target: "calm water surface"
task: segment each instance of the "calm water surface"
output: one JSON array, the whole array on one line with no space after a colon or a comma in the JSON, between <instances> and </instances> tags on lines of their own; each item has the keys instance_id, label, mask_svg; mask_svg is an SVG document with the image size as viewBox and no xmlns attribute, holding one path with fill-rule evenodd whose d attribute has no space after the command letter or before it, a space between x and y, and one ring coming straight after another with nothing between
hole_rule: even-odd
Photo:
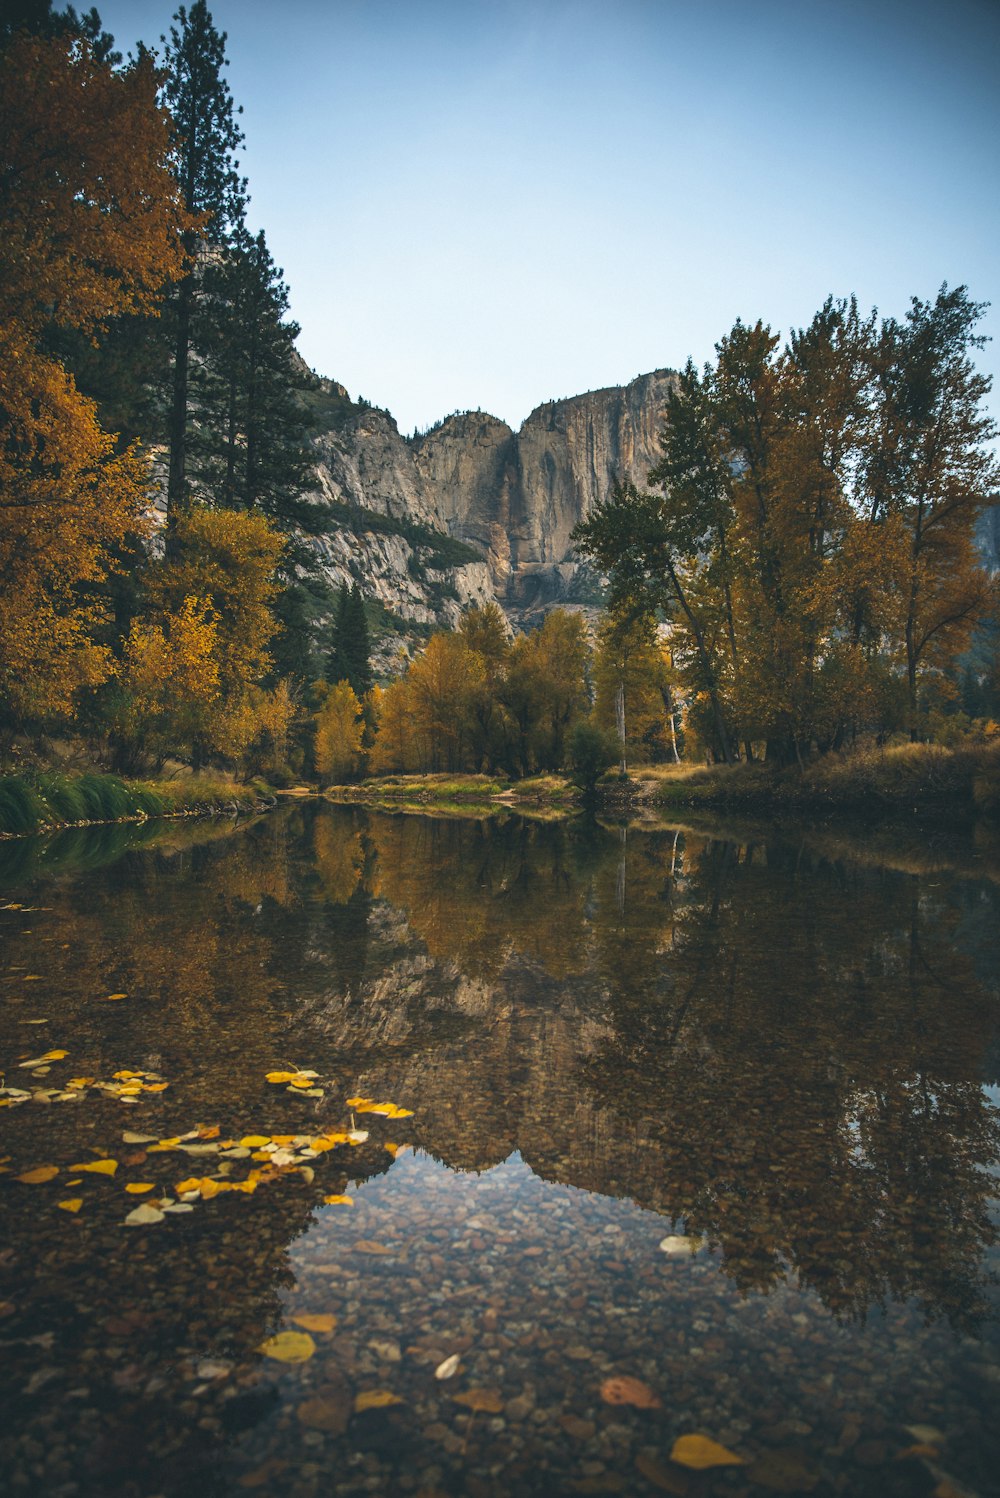
<instances>
[{"instance_id":1,"label":"calm water surface","mask_svg":"<svg viewBox=\"0 0 1000 1498\"><path fill-rule=\"evenodd\" d=\"M921 844L880 863L869 848L796 837L440 820L303 807L242 829L95 829L46 843L0 843L0 1058L8 1088L0 1114L0 1488L11 1493L161 1495L471 1494L914 1495L1000 1492L997 1164L1000 1157L1000 884L986 855L937 858ZM697 1432L740 1460L697 1472L670 1460L677 1438ZM303 1071L305 1087L266 1081L267 1073Z\"/></svg>"}]
</instances>

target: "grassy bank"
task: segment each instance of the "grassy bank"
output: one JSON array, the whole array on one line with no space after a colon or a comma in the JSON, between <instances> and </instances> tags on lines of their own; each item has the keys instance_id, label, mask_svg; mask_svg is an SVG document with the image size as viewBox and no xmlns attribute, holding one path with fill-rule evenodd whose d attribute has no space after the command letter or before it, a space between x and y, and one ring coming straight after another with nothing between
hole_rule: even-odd
<instances>
[{"instance_id":1,"label":"grassy bank","mask_svg":"<svg viewBox=\"0 0 1000 1498\"><path fill-rule=\"evenodd\" d=\"M0 835L24 835L52 828L195 814L208 814L235 808L244 812L257 808L266 789L259 785L246 785L218 777L193 776L176 779L127 781L113 775L93 773L77 774L27 771L0 777Z\"/></svg>"},{"instance_id":2,"label":"grassy bank","mask_svg":"<svg viewBox=\"0 0 1000 1498\"><path fill-rule=\"evenodd\" d=\"M543 775L516 780L473 774L417 774L373 777L356 785L332 786L325 793L327 798L340 803L364 804L399 811L433 811L466 815L477 814L490 815L505 807L534 815L550 813L561 815L575 808L579 798L579 791L565 778L555 775Z\"/></svg>"},{"instance_id":3,"label":"grassy bank","mask_svg":"<svg viewBox=\"0 0 1000 1498\"><path fill-rule=\"evenodd\" d=\"M636 771L632 783L640 797L663 806L722 807L774 813L784 810L815 813L906 814L960 814L1000 818L1000 743L953 749L930 744L908 744L841 755L829 755L803 768L776 769L765 764L705 767L673 766ZM609 779L602 786L610 797L614 795L614 782Z\"/></svg>"}]
</instances>

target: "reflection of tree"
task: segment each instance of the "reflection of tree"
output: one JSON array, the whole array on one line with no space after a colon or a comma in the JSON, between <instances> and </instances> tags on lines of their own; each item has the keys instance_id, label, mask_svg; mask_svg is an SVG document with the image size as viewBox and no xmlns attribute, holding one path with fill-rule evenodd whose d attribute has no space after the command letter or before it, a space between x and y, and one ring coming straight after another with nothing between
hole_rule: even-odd
<instances>
[{"instance_id":1,"label":"reflection of tree","mask_svg":"<svg viewBox=\"0 0 1000 1498\"><path fill-rule=\"evenodd\" d=\"M673 1216L720 1245L727 1270L743 1288L767 1288L793 1269L836 1310L857 1314L889 1296L912 1296L960 1321L971 1321L983 1310L979 1257L993 1236L985 1211L992 1182L985 1171L1000 1149L1000 1129L977 1084L991 1029L990 999L950 940L953 918L933 892L918 901L912 879L815 863L803 850L688 840L682 892L674 894L672 945L660 954L621 915L598 926L598 959L615 1033L584 1066L587 1083L616 1110L649 1118L652 1189ZM662 861L639 853L629 868L630 898L641 903L662 898Z\"/></svg>"},{"instance_id":2,"label":"reflection of tree","mask_svg":"<svg viewBox=\"0 0 1000 1498\"><path fill-rule=\"evenodd\" d=\"M518 820L466 822L419 817L380 818L374 838L379 853L373 892L406 910L411 925L436 961L455 962L468 977L496 976L515 950L534 960L552 977L565 978L586 968L589 958L589 870L611 840L605 833L580 834L566 825L546 826Z\"/></svg>"}]
</instances>

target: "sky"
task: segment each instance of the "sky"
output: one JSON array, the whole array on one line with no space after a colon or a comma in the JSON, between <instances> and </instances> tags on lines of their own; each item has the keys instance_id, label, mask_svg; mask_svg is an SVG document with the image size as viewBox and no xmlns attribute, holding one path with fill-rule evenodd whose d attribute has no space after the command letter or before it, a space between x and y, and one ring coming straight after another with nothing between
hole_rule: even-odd
<instances>
[{"instance_id":1,"label":"sky","mask_svg":"<svg viewBox=\"0 0 1000 1498\"><path fill-rule=\"evenodd\" d=\"M786 332L808 322L827 295L857 295L863 309L902 317L913 295L931 299L944 281L994 305L980 329L1000 342L1000 85L1000 0L604 0L208 0L215 24L228 33L229 79L247 139L240 160L250 188L249 226L262 229L290 288L300 351L311 366L392 413L406 434L458 409L484 409L516 426L541 402L627 381L646 370L705 362L738 316ZM171 21L172 0L113 0L97 8L124 51L139 38L154 46ZM1000 354L992 343L977 359L996 378Z\"/></svg>"}]
</instances>

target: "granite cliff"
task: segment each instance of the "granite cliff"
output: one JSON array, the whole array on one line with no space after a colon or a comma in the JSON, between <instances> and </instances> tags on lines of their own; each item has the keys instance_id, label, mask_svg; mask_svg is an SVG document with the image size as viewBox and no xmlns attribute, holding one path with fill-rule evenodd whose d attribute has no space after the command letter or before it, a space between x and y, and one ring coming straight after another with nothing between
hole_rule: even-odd
<instances>
[{"instance_id":1,"label":"granite cliff","mask_svg":"<svg viewBox=\"0 0 1000 1498\"><path fill-rule=\"evenodd\" d=\"M355 579L393 615L417 625L454 623L462 606L495 598L515 620L558 603L596 601L598 585L571 553L572 527L609 493L616 478L642 483L656 459L671 375L663 370L640 376L624 387L613 387L538 406L516 433L499 419L479 411L452 414L426 433L405 440L389 413L349 399L342 387L324 380L317 406L317 501L329 504L334 525L319 544L328 574L336 584Z\"/></svg>"}]
</instances>

